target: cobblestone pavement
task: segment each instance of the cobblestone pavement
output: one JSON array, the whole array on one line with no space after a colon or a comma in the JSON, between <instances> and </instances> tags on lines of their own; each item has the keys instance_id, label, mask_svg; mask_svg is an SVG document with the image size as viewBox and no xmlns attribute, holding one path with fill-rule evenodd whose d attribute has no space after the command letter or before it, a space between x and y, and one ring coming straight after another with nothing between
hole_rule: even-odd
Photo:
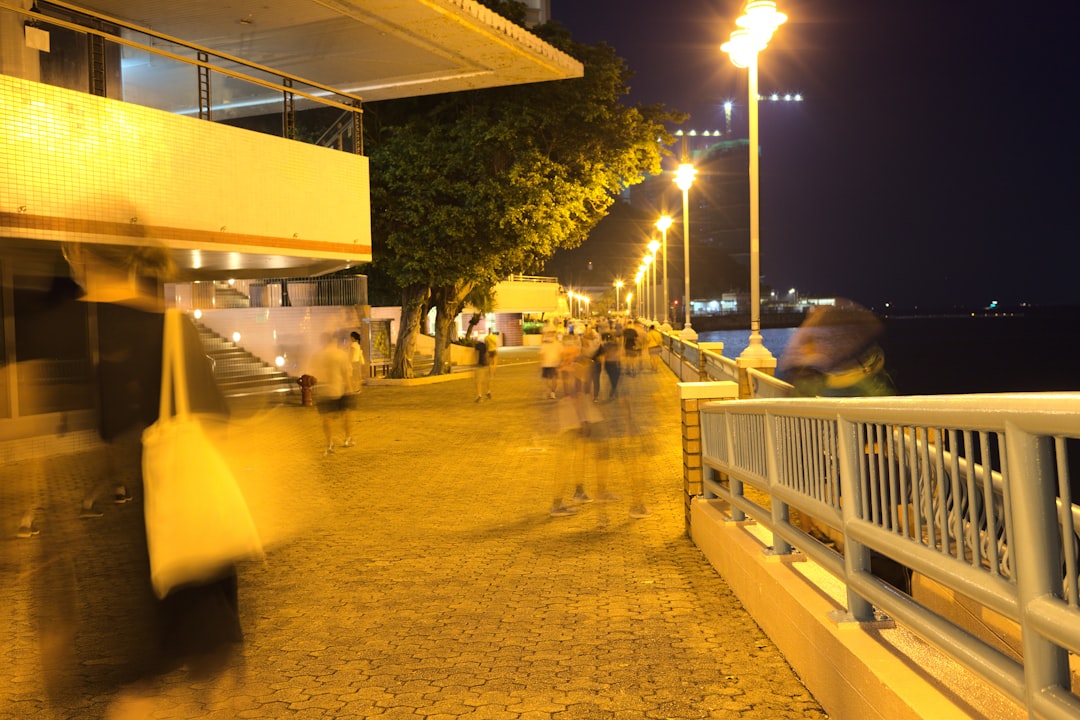
<instances>
[{"instance_id":1,"label":"cobblestone pavement","mask_svg":"<svg viewBox=\"0 0 1080 720\"><path fill-rule=\"evenodd\" d=\"M404 718L501 720L659 718L823 718L824 712L687 537L683 523L679 407L675 379L666 369L623 379L628 402L588 404L604 414L589 436L568 430L567 401L548 399L535 363L499 366L491 399L478 403L469 378L412 387L367 386L354 419L357 445L324 457L320 421L314 410L290 404L262 410L240 409L230 437L235 466L269 546L266 560L240 569L240 599L246 639L241 658L215 681L196 679L185 670L140 680L149 653L147 610L130 581L146 575L139 542L141 501L103 507L104 518L78 520L79 496L103 470L103 459L95 453L0 466L1 542L0 718ZM606 491L618 498L575 505L578 513L551 518L553 497L570 498L579 480L592 497ZM18 507L38 504L38 536L17 539ZM630 507L640 501L652 514L631 518Z\"/></svg>"}]
</instances>

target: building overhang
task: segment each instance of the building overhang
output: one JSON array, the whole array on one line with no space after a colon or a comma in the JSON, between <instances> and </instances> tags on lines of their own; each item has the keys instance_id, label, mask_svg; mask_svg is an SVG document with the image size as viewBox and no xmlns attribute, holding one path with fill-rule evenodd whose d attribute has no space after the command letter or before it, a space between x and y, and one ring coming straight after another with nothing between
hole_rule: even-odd
<instances>
[{"instance_id":1,"label":"building overhang","mask_svg":"<svg viewBox=\"0 0 1080 720\"><path fill-rule=\"evenodd\" d=\"M142 28L361 97L365 102L575 78L583 75L581 63L472 0L293 0L220 2L216 0L81 0L71 4L54 0L54 4L93 13ZM139 73L147 74L146 87L163 87L160 63L141 65L137 52L125 60L125 83L140 83ZM264 102L280 104L280 93L264 90ZM179 45L168 49L181 55L194 54ZM153 106L182 113L185 107L168 108L165 102ZM259 98L247 97L243 101L257 109Z\"/></svg>"}]
</instances>

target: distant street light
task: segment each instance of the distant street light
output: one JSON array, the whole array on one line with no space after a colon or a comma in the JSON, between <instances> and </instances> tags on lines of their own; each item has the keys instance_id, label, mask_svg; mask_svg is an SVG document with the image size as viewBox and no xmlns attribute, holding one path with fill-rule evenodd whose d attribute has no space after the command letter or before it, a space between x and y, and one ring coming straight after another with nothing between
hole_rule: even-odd
<instances>
[{"instance_id":1,"label":"distant street light","mask_svg":"<svg viewBox=\"0 0 1080 720\"><path fill-rule=\"evenodd\" d=\"M645 318L651 318L655 307L653 296L655 292L655 273L652 271L650 279L650 271L654 258L652 254L646 254L643 259L643 272L645 285L647 289L645 300Z\"/></svg>"},{"instance_id":2,"label":"distant street light","mask_svg":"<svg viewBox=\"0 0 1080 720\"><path fill-rule=\"evenodd\" d=\"M669 318L670 296L668 286L668 273L667 258L668 254L667 245L667 231L673 223L672 218L665 214L658 219L655 224L658 229L662 232L663 276L663 289L664 309L663 322L669 322Z\"/></svg>"},{"instance_id":3,"label":"distant street light","mask_svg":"<svg viewBox=\"0 0 1080 720\"><path fill-rule=\"evenodd\" d=\"M689 246L690 236L688 192L694 181L697 171L689 162L684 139L683 152L683 160L676 171L674 181L682 192L683 215L684 273L685 303L684 309L685 317L683 330L680 335L686 339L695 340L697 336L692 327L691 316L691 307Z\"/></svg>"},{"instance_id":4,"label":"distant street light","mask_svg":"<svg viewBox=\"0 0 1080 720\"><path fill-rule=\"evenodd\" d=\"M616 290L616 302L615 309L616 313L621 312L620 307L620 291L623 286L624 288L624 283L621 279L617 279L614 283L614 286Z\"/></svg>"},{"instance_id":5,"label":"distant street light","mask_svg":"<svg viewBox=\"0 0 1080 720\"><path fill-rule=\"evenodd\" d=\"M632 292L628 292L625 299L626 305L626 310L628 317L630 314L631 302L634 294Z\"/></svg>"},{"instance_id":6,"label":"distant street light","mask_svg":"<svg viewBox=\"0 0 1080 720\"><path fill-rule=\"evenodd\" d=\"M721 50L729 54L732 61L737 67L748 69L749 169L750 201L750 245L751 323L749 344L739 357L752 358L772 358L771 353L764 347L760 331L759 184L758 95L758 56L766 47L776 29L787 20L787 16L776 9L776 3L772 0L748 0L743 15L735 20L739 29L732 32L729 41L721 46Z\"/></svg>"}]
</instances>

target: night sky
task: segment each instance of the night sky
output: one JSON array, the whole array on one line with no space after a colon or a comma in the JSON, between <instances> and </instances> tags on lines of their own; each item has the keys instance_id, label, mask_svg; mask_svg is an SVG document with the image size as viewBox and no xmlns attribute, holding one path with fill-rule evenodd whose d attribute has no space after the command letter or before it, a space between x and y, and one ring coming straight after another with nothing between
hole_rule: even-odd
<instances>
[{"instance_id":1,"label":"night sky","mask_svg":"<svg viewBox=\"0 0 1080 720\"><path fill-rule=\"evenodd\" d=\"M760 104L761 177L761 268L766 284L815 295L849 297L870 306L895 308L1039 304L1080 304L1080 235L1075 217L1079 204L1076 97L1080 61L1076 46L1080 15L1072 2L1056 0L1030 5L992 0L779 0L778 7L789 16L760 59L760 92L802 92L803 104ZM718 48L728 37L744 3L727 0L552 0L552 15L583 43L610 43L635 73L628 102L657 103L692 114L683 128L722 129L724 100L734 100L733 134L746 138L746 71L735 68Z\"/></svg>"}]
</instances>

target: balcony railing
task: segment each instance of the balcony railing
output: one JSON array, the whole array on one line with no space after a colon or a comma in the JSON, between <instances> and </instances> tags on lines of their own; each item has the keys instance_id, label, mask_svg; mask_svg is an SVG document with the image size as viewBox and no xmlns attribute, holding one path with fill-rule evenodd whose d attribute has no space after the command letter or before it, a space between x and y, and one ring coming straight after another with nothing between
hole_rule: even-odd
<instances>
[{"instance_id":1,"label":"balcony railing","mask_svg":"<svg viewBox=\"0 0 1080 720\"><path fill-rule=\"evenodd\" d=\"M280 71L57 0L36 3L29 10L0 4L0 16L18 16L27 33L27 42L61 42L74 45L72 56L87 59L27 78L168 111L231 124L363 155L361 97ZM296 111L318 107L339 109L345 113L316 119L323 127L298 128ZM125 76L152 67L143 73L152 80L137 86L125 81ZM280 124L265 120L275 112L268 109L279 102ZM175 82L176 70L188 69L178 74L188 82ZM118 78L123 90L112 86ZM169 82L160 81L168 72Z\"/></svg>"}]
</instances>

